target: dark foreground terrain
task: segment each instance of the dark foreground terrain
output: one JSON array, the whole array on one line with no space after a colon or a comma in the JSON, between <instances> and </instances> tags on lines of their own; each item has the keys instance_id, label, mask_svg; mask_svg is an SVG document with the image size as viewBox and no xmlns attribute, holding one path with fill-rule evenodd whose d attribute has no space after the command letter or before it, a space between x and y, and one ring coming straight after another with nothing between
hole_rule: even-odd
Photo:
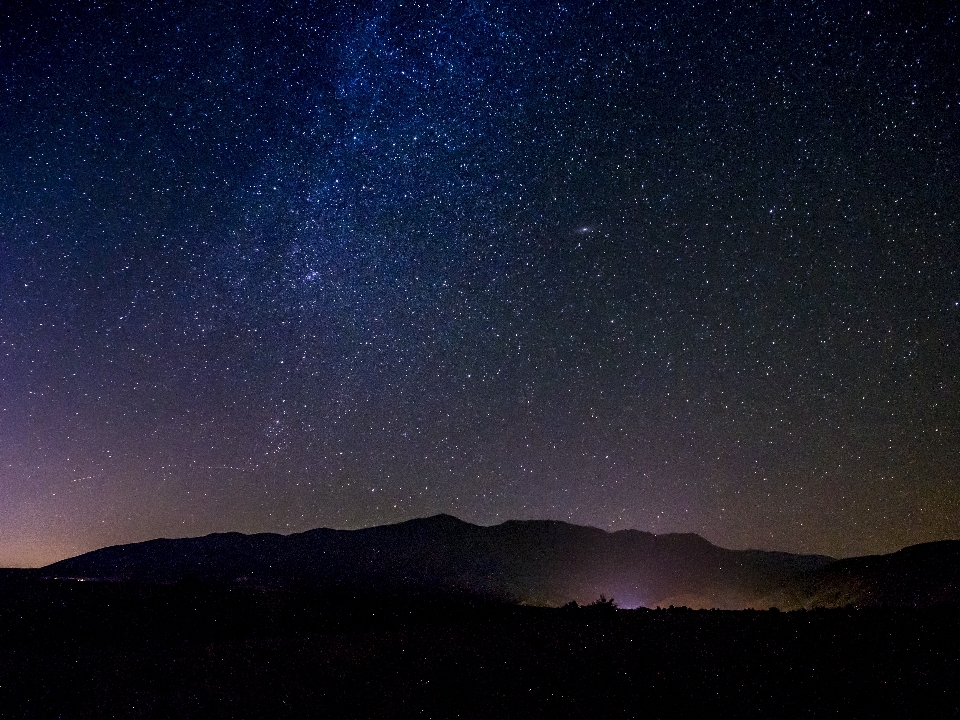
<instances>
[{"instance_id":1,"label":"dark foreground terrain","mask_svg":"<svg viewBox=\"0 0 960 720\"><path fill-rule=\"evenodd\" d=\"M380 599L182 583L167 586L38 579L10 571L0 574L0 718L136 718L367 718L471 718L960 717L960 609L944 606L921 610L872 609L783 612L767 611L615 610L606 606L569 609L535 608L457 599Z\"/></svg>"}]
</instances>

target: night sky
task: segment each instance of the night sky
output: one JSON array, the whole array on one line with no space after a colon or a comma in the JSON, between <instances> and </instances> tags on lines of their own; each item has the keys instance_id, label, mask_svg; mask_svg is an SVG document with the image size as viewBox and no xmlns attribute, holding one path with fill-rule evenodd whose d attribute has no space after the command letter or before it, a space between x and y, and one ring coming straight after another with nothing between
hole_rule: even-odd
<instances>
[{"instance_id":1,"label":"night sky","mask_svg":"<svg viewBox=\"0 0 960 720\"><path fill-rule=\"evenodd\" d=\"M719 545L854 555L960 535L960 13L954 3L762 2L542 2L456 1L300 2L291 9L225 1L199 3L4 3L0 37L0 565L37 565L108 544L231 530L293 532L318 527L355 528L446 512L478 524L550 517L609 529L696 532Z\"/></svg>"}]
</instances>

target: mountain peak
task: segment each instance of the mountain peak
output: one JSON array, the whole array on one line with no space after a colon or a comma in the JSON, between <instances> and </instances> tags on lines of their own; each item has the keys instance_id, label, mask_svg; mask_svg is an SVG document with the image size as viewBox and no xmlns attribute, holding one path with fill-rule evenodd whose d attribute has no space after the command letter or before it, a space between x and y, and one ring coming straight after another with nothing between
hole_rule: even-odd
<instances>
[{"instance_id":1,"label":"mountain peak","mask_svg":"<svg viewBox=\"0 0 960 720\"><path fill-rule=\"evenodd\" d=\"M425 521L443 523L471 524L450 514L444 513L438 513L438 514L421 519Z\"/></svg>"},{"instance_id":2,"label":"mountain peak","mask_svg":"<svg viewBox=\"0 0 960 720\"><path fill-rule=\"evenodd\" d=\"M430 516L410 519L396 524L399 525L410 525L453 528L451 527L476 527L476 526L452 515L445 513L440 513ZM382 527L390 527L388 526L379 526Z\"/></svg>"}]
</instances>

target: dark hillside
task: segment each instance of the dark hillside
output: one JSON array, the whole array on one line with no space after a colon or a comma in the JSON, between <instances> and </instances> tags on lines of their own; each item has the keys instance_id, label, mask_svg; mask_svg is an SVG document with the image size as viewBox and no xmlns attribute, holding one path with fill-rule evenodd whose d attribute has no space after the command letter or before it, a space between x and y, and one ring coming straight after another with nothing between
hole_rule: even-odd
<instances>
[{"instance_id":1,"label":"dark hillside","mask_svg":"<svg viewBox=\"0 0 960 720\"><path fill-rule=\"evenodd\" d=\"M912 546L888 555L869 556L839 560L800 576L778 599L778 605L787 608L838 607L848 605L860 607L926 607L942 604L960 605L960 541L949 540Z\"/></svg>"},{"instance_id":2,"label":"dark hillside","mask_svg":"<svg viewBox=\"0 0 960 720\"><path fill-rule=\"evenodd\" d=\"M710 609L843 607L847 605L924 607L944 603L960 603L960 540L914 546L892 554L835 561L828 557L753 550L738 551L721 548L694 534L655 535L634 530L613 533L556 521L511 521L492 527L475 526L445 514L433 517L354 531L320 529L292 535L224 533L185 539L163 539L106 548L50 565L39 572L47 576L162 583L190 580L246 586L402 596L467 596L537 605L559 606L573 600L583 604L603 595L616 598L623 607L683 606Z\"/></svg>"},{"instance_id":3,"label":"dark hillside","mask_svg":"<svg viewBox=\"0 0 960 720\"><path fill-rule=\"evenodd\" d=\"M48 566L43 572L56 577L79 577L167 583L187 579L265 586L417 594L463 594L558 606L569 601L588 602L601 594L618 598L626 606L686 605L693 607L739 608L761 606L776 589L808 569L825 566L831 558L722 549L693 534L658 536L633 530L615 533L553 521L512 521L491 527L476 526L443 514L430 518L354 531L317 530L291 535L225 533L187 539L151 541L102 549Z\"/></svg>"}]
</instances>

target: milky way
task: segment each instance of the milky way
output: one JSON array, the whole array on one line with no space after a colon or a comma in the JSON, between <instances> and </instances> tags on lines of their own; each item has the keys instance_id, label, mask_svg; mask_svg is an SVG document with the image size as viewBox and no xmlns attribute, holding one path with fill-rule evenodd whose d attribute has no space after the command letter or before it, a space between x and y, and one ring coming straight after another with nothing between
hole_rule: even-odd
<instances>
[{"instance_id":1,"label":"milky way","mask_svg":"<svg viewBox=\"0 0 960 720\"><path fill-rule=\"evenodd\" d=\"M319 526L354 528L446 511L482 525L513 518L554 518L611 529L696 532L721 545L850 555L957 535L960 517L960 69L956 48L960 13L942 3L896 11L881 3L548 3L450 2L303 3L275 10L229 2L116 6L70 3L5 8L0 41L0 565L34 565L110 543L229 530L293 532Z\"/></svg>"}]
</instances>

